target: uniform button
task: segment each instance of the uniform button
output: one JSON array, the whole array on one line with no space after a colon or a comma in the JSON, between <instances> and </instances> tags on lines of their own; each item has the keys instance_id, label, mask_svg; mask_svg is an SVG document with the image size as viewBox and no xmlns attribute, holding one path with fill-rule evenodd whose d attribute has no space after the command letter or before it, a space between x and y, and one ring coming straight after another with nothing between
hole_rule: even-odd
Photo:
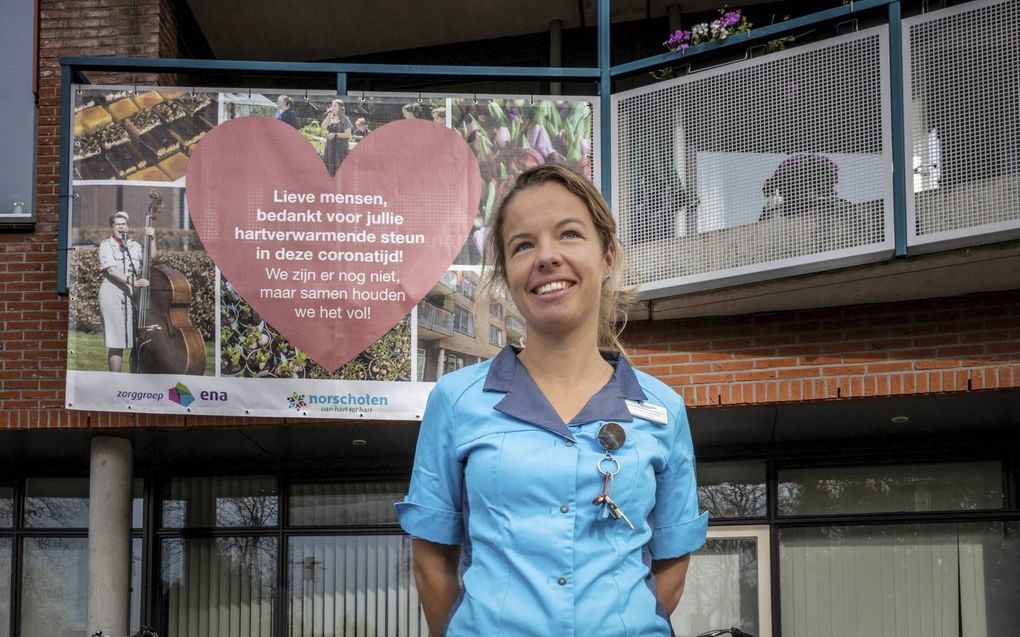
<instances>
[{"instance_id":1,"label":"uniform button","mask_svg":"<svg viewBox=\"0 0 1020 637\"><path fill-rule=\"evenodd\" d=\"M570 509L568 505L567 504L563 504L560 508L561 513L568 513Z\"/></svg>"},{"instance_id":2,"label":"uniform button","mask_svg":"<svg viewBox=\"0 0 1020 637\"><path fill-rule=\"evenodd\" d=\"M564 577L559 577L557 581L558 581L558 584L562 586L567 584L567 579Z\"/></svg>"},{"instance_id":3,"label":"uniform button","mask_svg":"<svg viewBox=\"0 0 1020 637\"><path fill-rule=\"evenodd\" d=\"M574 446L574 442L570 440L566 441L566 446L568 447L572 447Z\"/></svg>"}]
</instances>

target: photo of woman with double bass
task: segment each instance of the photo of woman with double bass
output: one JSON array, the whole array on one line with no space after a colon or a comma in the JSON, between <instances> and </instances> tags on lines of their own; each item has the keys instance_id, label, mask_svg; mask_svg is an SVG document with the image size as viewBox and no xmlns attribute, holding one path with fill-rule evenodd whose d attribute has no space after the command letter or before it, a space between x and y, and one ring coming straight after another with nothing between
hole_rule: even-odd
<instances>
[{"instance_id":1,"label":"photo of woman with double bass","mask_svg":"<svg viewBox=\"0 0 1020 637\"><path fill-rule=\"evenodd\" d=\"M215 372L212 360L216 334L215 267L194 230L188 226L184 189L174 187L154 188L150 186L92 184L75 186L69 269L70 315L68 341L68 366L69 370L118 373L202 375Z\"/></svg>"},{"instance_id":2,"label":"photo of woman with double bass","mask_svg":"<svg viewBox=\"0 0 1020 637\"><path fill-rule=\"evenodd\" d=\"M143 247L129 237L129 214L124 211L119 211L110 216L111 235L100 243L98 255L102 279L99 290L99 304L110 372L118 372L122 370L124 350L135 346L135 314L133 304L135 289L147 287L150 282L142 276ZM156 256L155 228L150 226L145 229L146 236L152 237L150 259Z\"/></svg>"}]
</instances>

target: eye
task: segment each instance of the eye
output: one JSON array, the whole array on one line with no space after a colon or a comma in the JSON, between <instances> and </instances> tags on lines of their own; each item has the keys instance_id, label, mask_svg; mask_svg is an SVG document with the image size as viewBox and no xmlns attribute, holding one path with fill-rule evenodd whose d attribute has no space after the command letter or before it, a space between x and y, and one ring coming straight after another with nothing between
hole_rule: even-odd
<instances>
[{"instance_id":1,"label":"eye","mask_svg":"<svg viewBox=\"0 0 1020 637\"><path fill-rule=\"evenodd\" d=\"M580 238L580 234L573 230L567 230L562 234L563 238L572 239Z\"/></svg>"},{"instance_id":2,"label":"eye","mask_svg":"<svg viewBox=\"0 0 1020 637\"><path fill-rule=\"evenodd\" d=\"M527 241L523 241L518 243L512 247L511 253L515 254L524 250L530 249L534 247L533 243Z\"/></svg>"}]
</instances>

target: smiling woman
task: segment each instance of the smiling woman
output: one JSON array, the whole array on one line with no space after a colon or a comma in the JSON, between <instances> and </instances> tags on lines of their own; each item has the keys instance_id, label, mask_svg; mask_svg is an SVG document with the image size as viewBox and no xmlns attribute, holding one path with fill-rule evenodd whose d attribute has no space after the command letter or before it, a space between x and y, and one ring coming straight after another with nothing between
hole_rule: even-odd
<instances>
[{"instance_id":1,"label":"smiling woman","mask_svg":"<svg viewBox=\"0 0 1020 637\"><path fill-rule=\"evenodd\" d=\"M669 615L682 594L690 554L706 542L707 514L699 515L690 433L682 400L668 386L632 368L618 348L619 287L623 259L608 206L588 180L564 167L547 165L524 172L498 208L488 234L487 259L496 282L509 291L526 324L527 348L505 347L495 359L443 375L430 396L423 418L408 497L396 505L401 525L414 539L414 574L431 633L448 635L551 634L670 635ZM460 561L460 544L470 545L470 560Z\"/></svg>"}]
</instances>

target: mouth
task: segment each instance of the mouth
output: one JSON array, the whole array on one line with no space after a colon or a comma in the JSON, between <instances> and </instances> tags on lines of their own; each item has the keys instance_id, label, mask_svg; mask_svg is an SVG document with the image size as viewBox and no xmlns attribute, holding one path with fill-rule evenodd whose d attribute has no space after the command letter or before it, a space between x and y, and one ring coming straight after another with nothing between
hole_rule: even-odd
<instances>
[{"instance_id":1,"label":"mouth","mask_svg":"<svg viewBox=\"0 0 1020 637\"><path fill-rule=\"evenodd\" d=\"M573 286L574 284L571 282L561 280L546 283L534 289L532 292L540 296L551 294L561 291Z\"/></svg>"}]
</instances>

